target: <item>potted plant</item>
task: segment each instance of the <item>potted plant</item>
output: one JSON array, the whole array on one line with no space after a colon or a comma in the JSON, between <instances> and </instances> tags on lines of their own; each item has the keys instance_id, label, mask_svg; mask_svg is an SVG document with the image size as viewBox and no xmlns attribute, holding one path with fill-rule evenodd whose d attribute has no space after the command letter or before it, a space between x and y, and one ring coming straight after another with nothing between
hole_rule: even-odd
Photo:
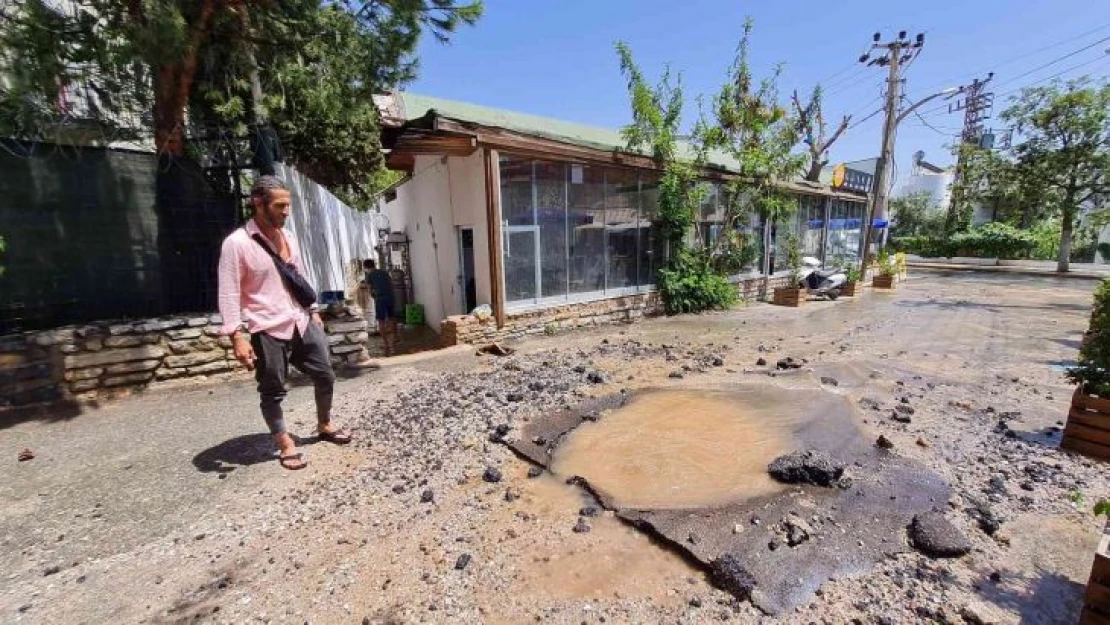
<instances>
[{"instance_id":1,"label":"potted plant","mask_svg":"<svg viewBox=\"0 0 1110 625\"><path fill-rule=\"evenodd\" d=\"M859 267L855 263L850 263L845 266L844 272L846 277L845 283L841 291L841 296L853 296L857 295L860 281L861 281L861 275Z\"/></svg>"},{"instance_id":2,"label":"potted plant","mask_svg":"<svg viewBox=\"0 0 1110 625\"><path fill-rule=\"evenodd\" d=\"M873 277L872 284L873 288L888 289L893 289L895 277L897 270L896 266L891 262L891 258L888 250L884 247L879 251L877 260L878 266L878 274Z\"/></svg>"},{"instance_id":3,"label":"potted plant","mask_svg":"<svg viewBox=\"0 0 1110 625\"><path fill-rule=\"evenodd\" d=\"M774 289L773 300L774 304L783 306L798 307L805 301L806 293L805 287L801 285L802 260L797 235L792 232L786 235L785 242L785 253L786 261L789 272L787 286Z\"/></svg>"},{"instance_id":4,"label":"potted plant","mask_svg":"<svg viewBox=\"0 0 1110 625\"><path fill-rule=\"evenodd\" d=\"M1095 291L1095 299L1088 331L1080 348L1077 365L1067 371L1066 375L1077 387L1073 396L1061 447L1092 457L1110 460L1110 280L1104 279Z\"/></svg>"}]
</instances>

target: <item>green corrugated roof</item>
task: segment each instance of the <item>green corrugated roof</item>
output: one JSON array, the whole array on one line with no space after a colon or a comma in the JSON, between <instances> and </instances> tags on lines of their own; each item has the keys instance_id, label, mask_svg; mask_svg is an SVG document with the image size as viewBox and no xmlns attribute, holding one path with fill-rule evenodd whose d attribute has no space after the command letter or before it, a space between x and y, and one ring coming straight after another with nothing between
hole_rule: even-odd
<instances>
[{"instance_id":1,"label":"green corrugated roof","mask_svg":"<svg viewBox=\"0 0 1110 625\"><path fill-rule=\"evenodd\" d=\"M423 117L430 111L435 111L436 115L453 120L478 124L596 149L630 152L619 131L595 126L493 108L406 92L396 94L403 106L405 119L411 121ZM797 192L828 195L859 199L855 194L835 191L824 185L799 179L781 186ZM738 162L723 151L712 151L708 157L709 164L731 172L738 172ZM680 156L693 159L693 149L688 145L680 145ZM650 155L649 151L641 149L633 152Z\"/></svg>"},{"instance_id":2,"label":"green corrugated roof","mask_svg":"<svg viewBox=\"0 0 1110 625\"><path fill-rule=\"evenodd\" d=\"M597 149L650 154L647 150L629 150L620 132L616 130L550 118L509 111L411 93L405 92L397 94L402 100L406 119L413 120L422 117L430 110L443 117L464 122L470 122ZM715 152L710 154L709 160L711 164L733 172L737 171L737 162L725 153ZM680 146L680 155L692 159L694 153L689 146Z\"/></svg>"}]
</instances>

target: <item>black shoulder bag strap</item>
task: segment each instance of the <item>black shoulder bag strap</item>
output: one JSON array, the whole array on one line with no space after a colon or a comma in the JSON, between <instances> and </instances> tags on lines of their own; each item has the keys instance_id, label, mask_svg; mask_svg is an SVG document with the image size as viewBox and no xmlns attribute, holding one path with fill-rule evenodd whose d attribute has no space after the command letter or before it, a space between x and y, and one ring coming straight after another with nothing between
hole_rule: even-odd
<instances>
[{"instance_id":1,"label":"black shoulder bag strap","mask_svg":"<svg viewBox=\"0 0 1110 625\"><path fill-rule=\"evenodd\" d=\"M317 294L310 284L299 272L293 264L285 261L268 245L260 233L252 234L252 239L270 255L288 291L302 307L308 309L317 302Z\"/></svg>"}]
</instances>

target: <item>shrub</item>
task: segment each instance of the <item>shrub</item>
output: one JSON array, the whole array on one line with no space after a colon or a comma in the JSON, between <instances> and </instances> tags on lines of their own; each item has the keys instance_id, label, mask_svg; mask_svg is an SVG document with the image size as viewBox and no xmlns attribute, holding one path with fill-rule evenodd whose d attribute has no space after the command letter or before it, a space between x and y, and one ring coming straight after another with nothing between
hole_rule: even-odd
<instances>
[{"instance_id":1,"label":"shrub","mask_svg":"<svg viewBox=\"0 0 1110 625\"><path fill-rule=\"evenodd\" d=\"M667 268L660 271L658 284L667 314L693 313L716 309L726 309L737 303L737 288L725 278L715 273L704 253L697 251L684 251Z\"/></svg>"},{"instance_id":2,"label":"shrub","mask_svg":"<svg viewBox=\"0 0 1110 625\"><path fill-rule=\"evenodd\" d=\"M1105 242L1097 244L1097 250L1102 258L1103 262L1110 262L1110 242Z\"/></svg>"},{"instance_id":3,"label":"shrub","mask_svg":"<svg viewBox=\"0 0 1110 625\"><path fill-rule=\"evenodd\" d=\"M752 266L759 259L759 242L754 234L745 235L738 232L725 234L711 247L709 252L712 266L717 273L723 275L735 275Z\"/></svg>"},{"instance_id":4,"label":"shrub","mask_svg":"<svg viewBox=\"0 0 1110 625\"><path fill-rule=\"evenodd\" d=\"M785 238L785 257L787 268L789 271L789 284L791 288L797 287L801 280L802 268L802 260L800 247L798 237L795 232L789 232Z\"/></svg>"},{"instance_id":5,"label":"shrub","mask_svg":"<svg viewBox=\"0 0 1110 625\"><path fill-rule=\"evenodd\" d=\"M1067 370L1066 377L1073 382L1081 385L1084 392L1104 397L1110 397L1110 279L1103 279L1096 290L1090 324L1086 340L1080 349L1077 366Z\"/></svg>"},{"instance_id":6,"label":"shrub","mask_svg":"<svg viewBox=\"0 0 1110 625\"><path fill-rule=\"evenodd\" d=\"M948 241L937 237L925 236L906 236L891 239L891 246L895 251L918 255L924 257L931 258L948 257L952 255Z\"/></svg>"},{"instance_id":7,"label":"shrub","mask_svg":"<svg viewBox=\"0 0 1110 625\"><path fill-rule=\"evenodd\" d=\"M987 258L1001 258L1008 259L1027 258L1037 245L1036 239L1031 232L1018 229L1008 224L996 222L992 222L955 235L950 240L951 249L961 256L971 256Z\"/></svg>"},{"instance_id":8,"label":"shrub","mask_svg":"<svg viewBox=\"0 0 1110 625\"><path fill-rule=\"evenodd\" d=\"M955 256L1012 259L1028 258L1036 254L1039 246L1040 235L1032 231L1018 229L1008 224L997 222L991 222L954 235L947 240L938 237L918 236L896 238L892 240L892 245L896 251L915 254L925 257L951 257Z\"/></svg>"},{"instance_id":9,"label":"shrub","mask_svg":"<svg viewBox=\"0 0 1110 625\"><path fill-rule=\"evenodd\" d=\"M892 276L896 274L897 269L891 258L889 249L888 247L884 247L879 250L877 258L878 270L881 276Z\"/></svg>"},{"instance_id":10,"label":"shrub","mask_svg":"<svg viewBox=\"0 0 1110 625\"><path fill-rule=\"evenodd\" d=\"M1036 246L1030 257L1035 259L1056 261L1058 257L1061 234L1061 225L1060 220L1055 218L1042 221L1034 225L1030 230L1036 241ZM1093 262L1097 241L1097 230L1092 227L1078 227L1073 230L1072 242L1069 261L1074 262Z\"/></svg>"}]
</instances>

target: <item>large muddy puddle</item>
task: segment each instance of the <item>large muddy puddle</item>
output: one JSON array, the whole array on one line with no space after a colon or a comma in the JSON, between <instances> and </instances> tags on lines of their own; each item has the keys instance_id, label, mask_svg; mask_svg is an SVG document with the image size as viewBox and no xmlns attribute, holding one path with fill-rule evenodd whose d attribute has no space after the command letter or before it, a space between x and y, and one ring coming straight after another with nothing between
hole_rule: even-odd
<instances>
[{"instance_id":1,"label":"large muddy puddle","mask_svg":"<svg viewBox=\"0 0 1110 625\"><path fill-rule=\"evenodd\" d=\"M771 479L766 467L774 458L794 450L818 446L832 451L859 443L861 434L855 410L845 397L819 390L753 384L714 388L669 388L638 391L626 403L595 422L585 422L567 434L552 452L549 468L558 475L584 477L593 489L613 508L670 510L713 507L782 492L786 488Z\"/></svg>"},{"instance_id":2,"label":"large muddy puddle","mask_svg":"<svg viewBox=\"0 0 1110 625\"><path fill-rule=\"evenodd\" d=\"M906 548L903 532L915 513L945 504L949 489L939 477L913 461L879 448L864 432L856 405L830 377L840 376L848 390L892 383L891 374L863 364L855 367L778 376L773 384L728 383L651 389L585 403L578 411L552 414L531 423L513 449L547 466L557 478L581 483L614 515L682 550L706 567L724 554L732 555L756 582L750 598L765 613L781 613L804 603L825 579L865 571L878 559ZM847 487L837 488L777 484L770 479L766 466L780 454L817 449L846 466ZM597 582L592 569L578 567L577 554L567 554L560 568L533 567L531 577L546 585L578 592ZM779 529L788 517L800 514L809 519L816 536L790 548L771 549L768 545L781 543ZM616 551L611 562L628 562L628 554ZM558 579L554 574L563 568L578 572ZM737 523L755 517L762 523Z\"/></svg>"},{"instance_id":3,"label":"large muddy puddle","mask_svg":"<svg viewBox=\"0 0 1110 625\"><path fill-rule=\"evenodd\" d=\"M585 423L569 434L552 455L551 470L558 475L586 477L593 489L601 491L619 508L654 509L677 509L713 506L747 498L775 493L783 489L767 473L767 464L774 459L799 445L795 433L808 416L801 398L794 402L788 397L771 402L765 393L694 389L645 391L636 394L629 403L594 423Z\"/></svg>"}]
</instances>

